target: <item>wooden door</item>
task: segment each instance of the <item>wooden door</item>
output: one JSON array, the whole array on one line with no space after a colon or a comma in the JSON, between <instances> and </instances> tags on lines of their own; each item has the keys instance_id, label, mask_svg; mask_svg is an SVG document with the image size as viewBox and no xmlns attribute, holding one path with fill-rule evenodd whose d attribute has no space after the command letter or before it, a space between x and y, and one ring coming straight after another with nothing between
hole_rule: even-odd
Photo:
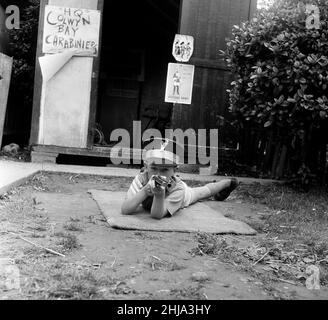
<instances>
[{"instance_id":1,"label":"wooden door","mask_svg":"<svg viewBox=\"0 0 328 320\"><path fill-rule=\"evenodd\" d=\"M226 92L232 80L230 71L222 59L219 54L219 50L225 50L226 46L226 38L230 37L233 25L239 24L242 21L249 20L256 8L256 0L182 0L180 27L180 34L191 35L195 37L195 47L193 56L189 63L196 65L192 104L191 106L181 105L175 106L173 113L173 124L174 128L180 128L184 130L188 128L198 129L203 128L210 129L217 128L217 122L216 120L218 115L226 115L228 107L228 95Z\"/></svg>"},{"instance_id":2,"label":"wooden door","mask_svg":"<svg viewBox=\"0 0 328 320\"><path fill-rule=\"evenodd\" d=\"M115 129L126 129L132 137L133 131L133 121L140 119L141 88L141 84L144 80L144 54L143 50L138 50L119 46L110 48L102 47L103 53L102 71L100 79L100 107L98 117L98 121L105 136L105 141L111 145L110 136Z\"/></svg>"}]
</instances>

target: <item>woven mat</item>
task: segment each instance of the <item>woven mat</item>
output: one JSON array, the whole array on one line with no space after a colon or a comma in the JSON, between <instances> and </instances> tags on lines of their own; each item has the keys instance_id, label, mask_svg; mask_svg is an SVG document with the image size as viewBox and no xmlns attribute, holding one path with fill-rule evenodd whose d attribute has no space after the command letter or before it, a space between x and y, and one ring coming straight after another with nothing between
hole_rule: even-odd
<instances>
[{"instance_id":1,"label":"woven mat","mask_svg":"<svg viewBox=\"0 0 328 320\"><path fill-rule=\"evenodd\" d=\"M252 235L256 234L255 230L245 223L240 221L234 220L224 217L222 213L207 206L205 202L200 202L192 205L180 211L172 217L159 220L151 219L149 212L142 211L134 215L125 216L121 214L121 205L127 193L98 190L89 190L89 192L97 203L102 213L106 218L110 226L117 229L168 232L203 232L217 234L229 234Z\"/></svg>"}]
</instances>

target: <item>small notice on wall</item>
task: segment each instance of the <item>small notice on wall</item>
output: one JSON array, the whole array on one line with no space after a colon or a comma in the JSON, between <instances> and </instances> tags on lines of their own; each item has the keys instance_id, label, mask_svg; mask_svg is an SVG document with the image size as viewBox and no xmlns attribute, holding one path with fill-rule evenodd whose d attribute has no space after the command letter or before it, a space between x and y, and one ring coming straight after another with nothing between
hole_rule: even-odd
<instances>
[{"instance_id":1,"label":"small notice on wall","mask_svg":"<svg viewBox=\"0 0 328 320\"><path fill-rule=\"evenodd\" d=\"M165 102L171 103L186 104L191 104L192 100L192 96L194 76L194 72L195 68L194 65L183 64L169 63L168 68L167 80L166 87Z\"/></svg>"},{"instance_id":2,"label":"small notice on wall","mask_svg":"<svg viewBox=\"0 0 328 320\"><path fill-rule=\"evenodd\" d=\"M100 11L96 10L51 6L47 5L45 8L44 29L43 38L43 53L61 53L67 50L75 50L75 55L88 56L97 56L99 49L100 17Z\"/></svg>"},{"instance_id":3,"label":"small notice on wall","mask_svg":"<svg viewBox=\"0 0 328 320\"><path fill-rule=\"evenodd\" d=\"M188 62L190 59L193 53L194 49L194 39L192 36L184 35L177 34L174 41L172 53L177 62Z\"/></svg>"}]
</instances>

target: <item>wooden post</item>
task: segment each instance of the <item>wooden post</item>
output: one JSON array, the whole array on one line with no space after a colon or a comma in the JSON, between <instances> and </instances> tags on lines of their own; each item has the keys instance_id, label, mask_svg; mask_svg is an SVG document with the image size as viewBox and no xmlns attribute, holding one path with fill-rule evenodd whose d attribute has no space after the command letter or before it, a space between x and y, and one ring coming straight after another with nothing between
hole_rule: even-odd
<instances>
[{"instance_id":1,"label":"wooden post","mask_svg":"<svg viewBox=\"0 0 328 320\"><path fill-rule=\"evenodd\" d=\"M0 54L0 149L2 144L2 139L4 130L4 126L6 114L7 105L9 89L10 85L11 74L12 70L13 58L7 56L1 53Z\"/></svg>"},{"instance_id":2,"label":"wooden post","mask_svg":"<svg viewBox=\"0 0 328 320\"><path fill-rule=\"evenodd\" d=\"M41 0L40 5L38 33L37 47L36 58L34 84L33 106L32 115L31 129L30 140L30 146L38 143L39 126L41 102L42 88L42 75L40 65L37 59L42 55L42 51L44 20L44 16L45 6L48 5L49 0Z\"/></svg>"},{"instance_id":3,"label":"wooden post","mask_svg":"<svg viewBox=\"0 0 328 320\"><path fill-rule=\"evenodd\" d=\"M96 102L95 96L97 89L96 84L98 76L97 68L99 62L90 56L73 57L52 79L47 82L43 80L39 63L38 58L49 53L43 53L42 44L43 46L44 19L46 5L97 10L102 4L103 0L41 0L40 7L40 14L36 66L34 96L32 124L30 142L31 145L37 145L58 146L76 148L86 148L92 139L93 134L89 129L95 118L94 106ZM90 103L92 108L90 116ZM94 99L94 105L91 100Z\"/></svg>"},{"instance_id":4,"label":"wooden post","mask_svg":"<svg viewBox=\"0 0 328 320\"><path fill-rule=\"evenodd\" d=\"M102 40L102 36L103 18L101 17L100 27L99 44L99 52L98 56L94 58L92 70L91 98L90 99L90 108L89 121L88 130L87 147L90 149L94 146L94 137L97 111L98 101L98 94L99 74L101 54ZM101 11L103 17L104 4L104 0L98 0L97 9Z\"/></svg>"}]
</instances>

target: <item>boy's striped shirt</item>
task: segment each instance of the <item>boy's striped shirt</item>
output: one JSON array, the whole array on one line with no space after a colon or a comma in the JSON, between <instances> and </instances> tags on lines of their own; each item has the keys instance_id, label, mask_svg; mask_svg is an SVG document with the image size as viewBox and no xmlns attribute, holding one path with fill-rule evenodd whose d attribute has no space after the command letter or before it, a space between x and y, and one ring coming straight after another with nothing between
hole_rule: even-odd
<instances>
[{"instance_id":1,"label":"boy's striped shirt","mask_svg":"<svg viewBox=\"0 0 328 320\"><path fill-rule=\"evenodd\" d=\"M136 176L131 184L127 194L127 198L129 198L134 195L141 191L144 186L148 183L147 173L145 171L144 173L140 173Z\"/></svg>"}]
</instances>

